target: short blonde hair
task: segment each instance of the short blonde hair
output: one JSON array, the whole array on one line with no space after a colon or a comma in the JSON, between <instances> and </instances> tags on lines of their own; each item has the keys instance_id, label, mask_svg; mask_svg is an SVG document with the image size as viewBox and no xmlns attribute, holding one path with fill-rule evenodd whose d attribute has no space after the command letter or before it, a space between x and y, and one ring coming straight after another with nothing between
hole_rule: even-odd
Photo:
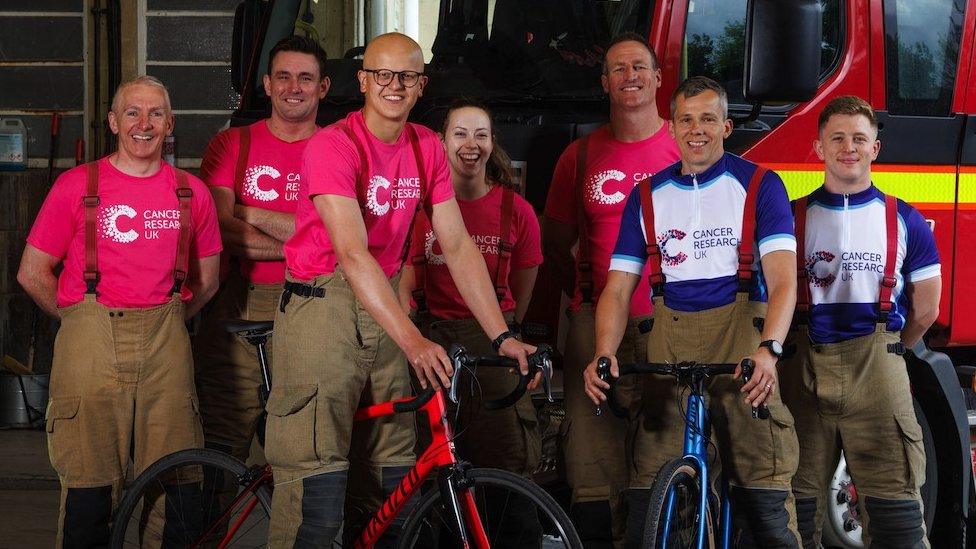
<instances>
[{"instance_id":1,"label":"short blonde hair","mask_svg":"<svg viewBox=\"0 0 976 549\"><path fill-rule=\"evenodd\" d=\"M117 112L121 106L120 104L123 92L126 88L136 85L145 85L155 87L161 90L164 97L165 105L168 112L172 112L172 109L167 87L158 78L148 75L139 75L120 84L116 90L112 101L111 108L112 112Z\"/></svg>"}]
</instances>

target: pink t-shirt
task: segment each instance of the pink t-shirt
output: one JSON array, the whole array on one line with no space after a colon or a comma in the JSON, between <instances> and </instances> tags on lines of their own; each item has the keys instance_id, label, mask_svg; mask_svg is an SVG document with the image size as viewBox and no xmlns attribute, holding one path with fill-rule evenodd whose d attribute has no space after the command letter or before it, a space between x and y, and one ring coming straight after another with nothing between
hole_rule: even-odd
<instances>
[{"instance_id":1,"label":"pink t-shirt","mask_svg":"<svg viewBox=\"0 0 976 549\"><path fill-rule=\"evenodd\" d=\"M238 204L279 212L294 213L297 205L300 183L301 155L309 139L289 143L279 139L268 129L266 119L250 125L250 143L243 183L238 189L235 179L240 143L240 128L231 128L218 133L209 143L200 167L201 177L208 185L227 188L234 191ZM260 284L277 284L284 282L285 270L285 261L254 261L240 257L241 273L250 281Z\"/></svg>"},{"instance_id":2,"label":"pink t-shirt","mask_svg":"<svg viewBox=\"0 0 976 549\"><path fill-rule=\"evenodd\" d=\"M460 294L449 271L427 216L420 216L417 221L422 227L423 239L416 239L416 229L411 244L410 258L424 252L426 259L425 278L427 308L432 314L442 319L465 319L474 317ZM468 232L485 259L488 271L494 284L498 271L498 246L500 239L500 223L503 188L496 185L484 196L473 201L458 200L461 214ZM511 292L511 273L542 264L539 222L532 207L525 199L516 194L513 201L512 219L509 229L509 241L514 244L508 272L501 274L508 282L504 298L500 305L503 312L513 311L516 305Z\"/></svg>"},{"instance_id":3,"label":"pink t-shirt","mask_svg":"<svg viewBox=\"0 0 976 549\"><path fill-rule=\"evenodd\" d=\"M418 136L427 182L426 196L422 196L421 182L413 150L404 129L396 143L388 144L377 139L367 129L361 111L351 113L343 120L320 130L310 139L303 156L301 176L302 182L296 214L296 233L284 245L287 268L291 276L298 280L308 281L318 276L334 272L338 260L326 229L311 199L320 194L338 195L360 200L368 237L368 249L388 277L394 275L400 269L411 223L419 201L423 199L430 206L454 198L445 154L437 134L425 127L411 123ZM358 149L338 124L348 124L366 151L367 165L362 167ZM366 187L362 199L358 199L357 188L361 172L365 175Z\"/></svg>"},{"instance_id":4,"label":"pink t-shirt","mask_svg":"<svg viewBox=\"0 0 976 549\"><path fill-rule=\"evenodd\" d=\"M97 243L97 267L101 277L97 287L97 301L105 306L144 308L161 304L170 300L180 223L179 201L176 195L176 171L164 161L157 173L148 177L131 176L119 171L106 157L99 160L98 212L96 225ZM83 300L86 287L83 277L85 267L85 208L81 198L86 194L87 168L80 165L59 176L44 202L27 239L32 246L63 261L64 268L58 279L57 305L65 307ZM206 257L221 253L221 243L214 202L205 184L190 174L187 179L193 194L191 201L192 229L189 257ZM193 296L185 283L182 287L182 297L185 302Z\"/></svg>"},{"instance_id":5,"label":"pink t-shirt","mask_svg":"<svg viewBox=\"0 0 976 549\"><path fill-rule=\"evenodd\" d=\"M680 157L677 145L668 132L667 122L654 135L642 141L631 143L620 142L611 137L608 126L603 126L590 134L587 151L584 200L584 212L588 222L589 260L592 266L594 305L606 283L610 259L616 240L627 197L636 184L677 161ZM564 150L555 168L544 213L548 217L575 227L578 225L576 183L576 168L579 139ZM630 317L649 315L652 309L645 269L631 302ZM574 311L579 309L583 298L577 285L569 309Z\"/></svg>"}]
</instances>

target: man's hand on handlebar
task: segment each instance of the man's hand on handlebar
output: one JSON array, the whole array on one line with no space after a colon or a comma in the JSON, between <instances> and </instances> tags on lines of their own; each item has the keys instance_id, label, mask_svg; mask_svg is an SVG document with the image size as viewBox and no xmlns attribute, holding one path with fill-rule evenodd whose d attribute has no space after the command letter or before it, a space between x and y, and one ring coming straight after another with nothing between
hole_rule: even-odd
<instances>
[{"instance_id":1,"label":"man's hand on handlebar","mask_svg":"<svg viewBox=\"0 0 976 549\"><path fill-rule=\"evenodd\" d=\"M536 347L522 342L512 336L503 341L499 349L499 354L503 356L517 360L519 363L519 370L524 376L529 372L528 356L536 351ZM530 381L526 389L531 391L537 388L541 380L541 372L538 372Z\"/></svg>"},{"instance_id":2,"label":"man's hand on handlebar","mask_svg":"<svg viewBox=\"0 0 976 549\"><path fill-rule=\"evenodd\" d=\"M598 374L598 358L596 358L588 364L583 373L585 391L588 397L598 406L607 400L606 391L610 389L609 383L601 379ZM611 362L610 369L610 374L615 378L619 377L619 371L617 359L615 355L607 355Z\"/></svg>"},{"instance_id":3,"label":"man's hand on handlebar","mask_svg":"<svg viewBox=\"0 0 976 549\"><path fill-rule=\"evenodd\" d=\"M423 389L440 386L446 388L451 386L450 378L453 373L453 368L445 350L440 345L420 336L415 342L407 346L404 351Z\"/></svg>"},{"instance_id":4,"label":"man's hand on handlebar","mask_svg":"<svg viewBox=\"0 0 976 549\"><path fill-rule=\"evenodd\" d=\"M741 387L740 391L746 394L745 401L754 408L764 405L772 394L777 390L778 384L777 358L770 353L764 348L759 348L747 358L752 359L755 363L751 379ZM735 376L738 380L742 370L741 365L736 368Z\"/></svg>"}]
</instances>

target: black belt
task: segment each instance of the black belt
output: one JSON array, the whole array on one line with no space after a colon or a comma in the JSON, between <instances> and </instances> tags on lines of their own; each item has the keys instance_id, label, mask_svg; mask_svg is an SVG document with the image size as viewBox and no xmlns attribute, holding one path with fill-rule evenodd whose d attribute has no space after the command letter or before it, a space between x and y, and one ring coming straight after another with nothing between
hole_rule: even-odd
<instances>
[{"instance_id":1,"label":"black belt","mask_svg":"<svg viewBox=\"0 0 976 549\"><path fill-rule=\"evenodd\" d=\"M319 298L324 298L326 293L324 288L298 282L286 281L283 286L283 290L279 306L279 310L283 313L293 294L301 297L308 298L312 297Z\"/></svg>"}]
</instances>

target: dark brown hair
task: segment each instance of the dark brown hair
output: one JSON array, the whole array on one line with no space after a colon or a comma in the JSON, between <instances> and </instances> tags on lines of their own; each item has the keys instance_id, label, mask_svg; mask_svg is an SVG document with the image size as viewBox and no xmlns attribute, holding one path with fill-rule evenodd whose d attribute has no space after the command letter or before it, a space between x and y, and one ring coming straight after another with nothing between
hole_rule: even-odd
<instances>
[{"instance_id":1,"label":"dark brown hair","mask_svg":"<svg viewBox=\"0 0 976 549\"><path fill-rule=\"evenodd\" d=\"M492 151L486 163L486 176L489 181L516 190L516 181L515 172L511 165L511 159L498 142L494 128L494 121L492 113L485 105L475 100L466 98L460 98L452 103L445 116L441 131L442 136L446 136L449 121L452 113L457 110L470 107L483 111L489 119L492 144Z\"/></svg>"},{"instance_id":2,"label":"dark brown hair","mask_svg":"<svg viewBox=\"0 0 976 549\"><path fill-rule=\"evenodd\" d=\"M821 112L818 119L818 133L821 132L831 116L840 114L845 115L862 115L866 117L873 129L877 132L878 128L878 122L873 108L864 100L856 96L841 96L835 98L828 103Z\"/></svg>"},{"instance_id":3,"label":"dark brown hair","mask_svg":"<svg viewBox=\"0 0 976 549\"><path fill-rule=\"evenodd\" d=\"M653 66L652 69L656 71L659 67L658 60L656 54L649 44L646 38L634 32L627 32L615 36L607 45L604 51L602 62L602 74L606 75L608 73L607 54L612 47L623 42L635 42L643 46L650 54Z\"/></svg>"},{"instance_id":4,"label":"dark brown hair","mask_svg":"<svg viewBox=\"0 0 976 549\"><path fill-rule=\"evenodd\" d=\"M697 96L710 90L714 92L718 95L723 118L728 118L728 100L726 91L719 83L705 76L694 76L685 79L673 92L670 103L670 110L672 119L674 119L676 108L676 100L680 96L686 99Z\"/></svg>"},{"instance_id":5,"label":"dark brown hair","mask_svg":"<svg viewBox=\"0 0 976 549\"><path fill-rule=\"evenodd\" d=\"M326 75L326 68L327 54L317 41L307 37L296 35L292 35L284 38L275 44L269 53L268 62L268 77L272 76L273 64L275 58L278 53L288 51L309 54L315 57L319 70L319 80L323 79Z\"/></svg>"}]
</instances>

